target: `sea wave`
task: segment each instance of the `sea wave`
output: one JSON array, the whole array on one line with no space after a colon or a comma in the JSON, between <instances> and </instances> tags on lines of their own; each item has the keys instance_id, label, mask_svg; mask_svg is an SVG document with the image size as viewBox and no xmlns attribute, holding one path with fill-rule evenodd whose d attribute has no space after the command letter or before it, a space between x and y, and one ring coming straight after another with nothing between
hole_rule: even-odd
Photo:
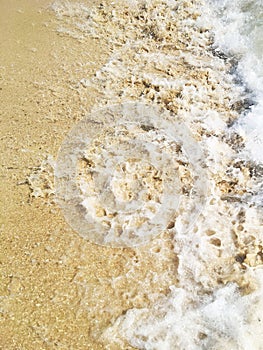
<instances>
[{"instance_id":1,"label":"sea wave","mask_svg":"<svg viewBox=\"0 0 263 350\"><path fill-rule=\"evenodd\" d=\"M108 49L109 55L107 62L90 81L83 77L82 83L95 89L100 97L99 106L137 101L154 104L170 112L174 119L185 124L204 151L203 163L207 170L207 202L194 226L186 233L181 234L177 228L184 212L178 213L173 227L166 228L172 234L171 239L173 251L176 256L176 280L166 295L160 293L156 299L156 290L148 283L146 293L153 296L151 305L142 302L138 305L131 297L129 310L124 314L113 313L110 325L101 331L102 335L99 339L107 349L116 348L125 349L129 346L139 349L191 349L263 349L262 336L263 299L262 204L262 88L262 22L260 12L261 1L167 1L155 0L105 3L90 8L82 4L56 1L52 7L60 22L59 32L81 41L88 36L98 40ZM160 252L156 264L164 258L166 250ZM166 269L175 263L167 260ZM162 278L161 274L154 277L156 281Z\"/></svg>"}]
</instances>

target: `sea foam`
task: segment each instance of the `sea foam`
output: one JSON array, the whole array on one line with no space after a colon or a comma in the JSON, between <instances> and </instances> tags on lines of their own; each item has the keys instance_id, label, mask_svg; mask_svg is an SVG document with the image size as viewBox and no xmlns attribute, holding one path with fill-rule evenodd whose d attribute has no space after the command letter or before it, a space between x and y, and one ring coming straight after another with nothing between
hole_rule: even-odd
<instances>
[{"instance_id":1,"label":"sea foam","mask_svg":"<svg viewBox=\"0 0 263 350\"><path fill-rule=\"evenodd\" d=\"M149 282L144 289L152 303L136 303L134 297L130 296L130 308L126 312L114 313L109 326L102 330L100 339L106 349L125 349L129 346L139 349L180 350L208 349L257 350L263 349L262 334L263 305L262 300L263 261L262 244L262 104L262 80L260 26L260 1L215 1L211 2L187 1L157 1L112 2L90 9L85 5L56 2L53 6L61 23L60 32L78 39L88 36L99 39L109 50L108 62L86 84L97 90L101 97L99 105L120 104L129 101L138 101L155 104L170 111L176 121L182 121L189 129L205 153L203 162L207 170L207 194L206 203L193 227L186 232L180 233L180 214L176 218L174 227L170 228L172 248L177 258L175 277L177 281L170 285L169 292L156 295L156 291ZM158 264L167 253L164 249L154 261ZM167 272L175 261L169 259L165 265ZM160 272L154 276L155 282L163 278ZM135 284L145 282L133 280Z\"/></svg>"}]
</instances>

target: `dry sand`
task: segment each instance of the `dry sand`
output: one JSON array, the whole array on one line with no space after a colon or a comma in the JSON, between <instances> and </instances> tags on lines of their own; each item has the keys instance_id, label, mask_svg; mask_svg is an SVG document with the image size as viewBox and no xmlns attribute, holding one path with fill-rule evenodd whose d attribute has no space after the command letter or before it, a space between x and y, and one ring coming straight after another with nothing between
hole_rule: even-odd
<instances>
[{"instance_id":1,"label":"dry sand","mask_svg":"<svg viewBox=\"0 0 263 350\"><path fill-rule=\"evenodd\" d=\"M41 164L48 155L56 157L60 144L70 128L88 112L100 97L93 91L88 91L77 83L83 78L91 77L94 73L107 59L107 52L98 40L87 39L82 43L57 33L55 19L46 9L49 1L5 0L0 3L1 53L0 65L1 75L1 181L0 185L1 211L1 227L0 263L1 271L0 296L0 349L6 350L65 349L100 349L104 348L97 339L104 328L119 315L130 307L147 305L148 301L143 285L138 282L143 278L151 287L154 273L163 270L166 262L161 260L159 266L153 266L152 256L139 250L109 249L97 246L82 239L66 224L62 215L52 198L42 198L46 190L52 191L52 184L46 183L42 189L42 197L34 198L29 185L28 176L49 175L41 172ZM171 282L174 271L170 268L156 289L157 292L166 292L168 286ZM130 278L126 277L131 259L138 265ZM175 259L174 255L167 253L167 260ZM133 294L132 304L126 292ZM113 282L117 276L121 277L118 284Z\"/></svg>"}]
</instances>

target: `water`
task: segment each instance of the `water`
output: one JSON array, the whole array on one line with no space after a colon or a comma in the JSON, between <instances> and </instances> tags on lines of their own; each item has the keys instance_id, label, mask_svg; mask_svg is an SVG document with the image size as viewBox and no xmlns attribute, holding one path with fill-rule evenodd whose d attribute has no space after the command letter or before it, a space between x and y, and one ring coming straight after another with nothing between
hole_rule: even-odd
<instances>
[{"instance_id":1,"label":"water","mask_svg":"<svg viewBox=\"0 0 263 350\"><path fill-rule=\"evenodd\" d=\"M206 171L203 167L203 160L204 156L198 144L191 136L185 125L174 121L168 113L140 103L127 103L99 109L76 124L61 148L58 158L55 172L57 197L66 219L81 236L95 243L112 247L133 247L145 244L173 223L175 212L185 210L177 227L178 233L188 232L197 219L206 201ZM187 195L182 203L181 193L182 181ZM112 117L114 115L114 128L108 126L113 122ZM73 177L77 177L77 182L71 182Z\"/></svg>"},{"instance_id":2,"label":"water","mask_svg":"<svg viewBox=\"0 0 263 350\"><path fill-rule=\"evenodd\" d=\"M80 40L86 36L98 37L103 45L108 45L110 54L108 61L102 69L98 70L95 77L88 81L83 77L86 87L91 86L100 93L100 105L117 104L132 100L158 104L171 112L175 119L185 124L204 149L205 155L203 162L208 174L207 184L208 188L206 205L194 226L186 233L180 233L180 221L186 220L184 208L178 211L172 230L174 250L178 258L177 277L178 282L170 286L169 293L160 295L151 305L132 306L124 315L113 315L111 326L103 330L101 339L108 350L114 345L123 350L128 344L138 349L161 350L229 349L234 350L263 349L262 333L263 311L262 195L263 99L263 58L262 1L209 1L203 3L187 1L139 1L105 4L91 10L83 5L56 2L53 8L61 22L60 31ZM146 293L154 295L154 291L149 287ZM161 252L156 262L163 257ZM162 276L155 275L156 280Z\"/></svg>"},{"instance_id":3,"label":"water","mask_svg":"<svg viewBox=\"0 0 263 350\"><path fill-rule=\"evenodd\" d=\"M214 1L210 2L211 9L210 16L215 19L213 30L215 34L214 46L231 56L237 58L238 62L236 69L236 73L240 78L240 83L246 86L250 91L250 98L255 99L255 104L251 109L238 123L237 128L246 138L246 149L250 155L255 161L262 162L263 156L260 150L263 144L263 135L262 131L263 125L263 51L263 12L262 10L263 2L259 0L255 1L238 0L232 1Z\"/></svg>"}]
</instances>

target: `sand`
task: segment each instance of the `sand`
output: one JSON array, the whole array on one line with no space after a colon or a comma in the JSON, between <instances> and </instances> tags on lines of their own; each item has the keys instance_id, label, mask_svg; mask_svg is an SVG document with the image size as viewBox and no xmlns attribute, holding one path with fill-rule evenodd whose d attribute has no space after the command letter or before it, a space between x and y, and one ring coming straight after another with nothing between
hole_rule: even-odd
<instances>
[{"instance_id":1,"label":"sand","mask_svg":"<svg viewBox=\"0 0 263 350\"><path fill-rule=\"evenodd\" d=\"M193 24L197 17L197 3L183 0L177 8L177 21L173 20L171 9L158 2L142 10L145 24L130 2L126 7L108 1L101 5L99 1L86 1L85 5L99 4L90 17L89 11L72 1L63 5L58 2L53 12L49 7L49 1L5 0L0 4L1 52L1 96L0 100L1 120L1 224L0 267L1 271L0 294L0 350L33 349L114 349L127 350L133 348L125 342L135 344L132 334L139 326L132 313L146 312L146 316L138 320L143 323L146 319L152 329L152 316L158 309L158 300L170 296L170 286L175 289L186 288L191 305L193 295L212 294L218 288L234 282L243 295L252 293L255 287L248 271L262 264L262 246L257 239L259 234L256 208L251 208L246 217L242 199L248 188L256 186L248 165L237 161L235 152L242 147L242 138L235 134L226 138L225 129L237 119L244 105L241 91L233 84L233 78L226 74L234 64L215 55L208 48L211 43L211 37L206 27L197 29ZM172 112L172 116L183 120L193 133L195 140L205 146L207 169L211 185L207 193L209 202L193 229L194 235L177 238L175 225L195 219L181 204L179 213L165 231L146 245L138 248L112 248L99 246L84 239L68 225L54 197L53 167L61 144L69 130L97 106L114 103L119 104L128 100L152 102ZM122 320L128 319L128 330L120 335ZM186 195L182 203L195 205L195 199ZM199 269L196 279L191 277L196 265ZM226 172L226 169L237 169L238 175ZM151 21L156 11L158 15L156 21ZM163 332L167 334L167 326L163 324ZM160 30L165 19L167 27ZM251 234L248 242L247 229ZM200 283L199 274L204 277Z\"/></svg>"},{"instance_id":2,"label":"sand","mask_svg":"<svg viewBox=\"0 0 263 350\"><path fill-rule=\"evenodd\" d=\"M0 185L1 213L1 227L0 264L1 273L0 292L0 349L7 350L30 349L100 349L104 348L98 339L102 330L119 315L130 307L147 305L149 301L143 285L136 282L154 275L154 271L162 271L166 263L161 261L155 268L149 254L140 259L140 252L129 249L107 249L85 241L67 225L52 196L45 198L47 191L52 192L52 177L40 169L48 156L55 158L58 152L60 144L71 127L87 113L99 97L91 88L87 94L87 88L77 84L83 77L88 78L107 60L106 48L97 41L86 38L84 44L69 37L58 34L54 15L46 10L49 1L5 0L0 3L1 53L0 65L1 75L0 107L1 111L1 181ZM170 268L163 278L163 283L158 284L157 291L165 292L171 282L173 272ZM32 180L47 176L50 183L43 185L38 194L32 190ZM130 278L126 277L132 259L137 265ZM136 296L131 303L124 291L128 291ZM118 283L113 283L117 276L121 276ZM174 259L172 252L167 258Z\"/></svg>"}]
</instances>

